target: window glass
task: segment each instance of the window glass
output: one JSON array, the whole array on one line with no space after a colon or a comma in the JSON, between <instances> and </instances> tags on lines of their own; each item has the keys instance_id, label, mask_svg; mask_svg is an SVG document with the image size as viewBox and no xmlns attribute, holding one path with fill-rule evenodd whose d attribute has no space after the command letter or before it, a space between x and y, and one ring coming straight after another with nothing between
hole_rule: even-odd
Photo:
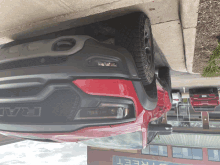
<instances>
[{"instance_id":1,"label":"window glass","mask_svg":"<svg viewBox=\"0 0 220 165\"><path fill-rule=\"evenodd\" d=\"M220 161L220 150L218 150L218 161Z\"/></svg>"},{"instance_id":2,"label":"window glass","mask_svg":"<svg viewBox=\"0 0 220 165\"><path fill-rule=\"evenodd\" d=\"M150 148L150 145L149 145L144 149L142 149L142 154L150 154L150 150L149 152Z\"/></svg>"},{"instance_id":3,"label":"window glass","mask_svg":"<svg viewBox=\"0 0 220 165\"><path fill-rule=\"evenodd\" d=\"M198 149L194 148L192 150L193 159L200 160L202 160L202 149Z\"/></svg>"},{"instance_id":4,"label":"window glass","mask_svg":"<svg viewBox=\"0 0 220 165\"><path fill-rule=\"evenodd\" d=\"M219 161L219 151L218 150L208 149L208 157L210 161Z\"/></svg>"},{"instance_id":5,"label":"window glass","mask_svg":"<svg viewBox=\"0 0 220 165\"><path fill-rule=\"evenodd\" d=\"M213 150L213 153L215 161L219 161L219 154L218 150Z\"/></svg>"},{"instance_id":6,"label":"window glass","mask_svg":"<svg viewBox=\"0 0 220 165\"><path fill-rule=\"evenodd\" d=\"M142 149L142 154L159 155L162 156L168 156L167 150L167 146L152 145L148 145L145 149Z\"/></svg>"},{"instance_id":7,"label":"window glass","mask_svg":"<svg viewBox=\"0 0 220 165\"><path fill-rule=\"evenodd\" d=\"M173 147L173 157L178 158L182 158L183 157L182 154L182 148L178 147Z\"/></svg>"},{"instance_id":8,"label":"window glass","mask_svg":"<svg viewBox=\"0 0 220 165\"><path fill-rule=\"evenodd\" d=\"M159 146L159 155L162 156L167 156L167 146Z\"/></svg>"},{"instance_id":9,"label":"window glass","mask_svg":"<svg viewBox=\"0 0 220 165\"><path fill-rule=\"evenodd\" d=\"M176 147L171 148L173 149L173 157L176 158L192 159L198 160L202 160L203 158L203 152L201 148L200 149L198 148L199 149L195 148L188 148ZM212 158L210 159L213 159L213 155L212 153ZM211 151L210 152L211 154Z\"/></svg>"},{"instance_id":10,"label":"window glass","mask_svg":"<svg viewBox=\"0 0 220 165\"><path fill-rule=\"evenodd\" d=\"M183 158L188 159L192 159L192 149L190 148L182 148L182 150Z\"/></svg>"},{"instance_id":11,"label":"window glass","mask_svg":"<svg viewBox=\"0 0 220 165\"><path fill-rule=\"evenodd\" d=\"M150 154L153 155L158 155L158 146L156 145L150 145Z\"/></svg>"}]
</instances>

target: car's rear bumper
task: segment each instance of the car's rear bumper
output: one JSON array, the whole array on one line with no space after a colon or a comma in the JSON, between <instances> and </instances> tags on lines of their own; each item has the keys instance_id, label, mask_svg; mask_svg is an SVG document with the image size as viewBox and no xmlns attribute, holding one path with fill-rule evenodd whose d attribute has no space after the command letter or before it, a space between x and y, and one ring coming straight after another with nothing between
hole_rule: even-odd
<instances>
[{"instance_id":1,"label":"car's rear bumper","mask_svg":"<svg viewBox=\"0 0 220 165\"><path fill-rule=\"evenodd\" d=\"M62 96L64 100L66 100L65 96L67 92L72 90L75 95L75 91L79 96L83 95L82 100L80 100L81 103L84 102L81 106L96 106L98 102L125 103L133 103L135 107L135 116L131 118L127 119L117 120L92 120L85 122L81 121L81 122L70 121L65 123L55 123L51 124L50 117L45 118L41 115L47 115L42 112L40 116L35 116L35 118L28 116L31 120L29 124L22 124L20 120L16 122L13 118L14 123L1 122L0 127L0 133L10 136L16 136L29 139L39 139L43 141L49 139L53 141L62 142L71 142L90 139L96 138L103 137L113 136L121 134L134 132L138 131L142 131L142 127L149 122L153 113L144 110L139 101L137 96L133 85L131 81L127 80L121 80L117 79L107 80L108 79L100 81L103 85L102 88L106 86L111 87L106 90L112 91L108 93L102 91L98 94L94 93L91 95L87 94L82 90L73 84L65 85L65 94L55 100L54 103L55 105ZM44 125L40 122L35 124L41 116L43 118L40 121L44 120ZM75 119L71 117L68 111L67 116L71 119ZM52 105L53 110L58 106ZM54 111L58 113L59 107ZM73 98L69 96L70 99L73 99L73 104L75 102ZM24 118L19 118L23 121L27 119ZM98 82L95 80L89 80L91 81ZM69 104L69 99L67 103L63 104ZM43 109L49 111L51 109ZM103 84L103 81L108 82ZM47 97L50 98L50 95ZM50 103L48 107L50 107Z\"/></svg>"},{"instance_id":2,"label":"car's rear bumper","mask_svg":"<svg viewBox=\"0 0 220 165\"><path fill-rule=\"evenodd\" d=\"M19 132L69 132L77 130L82 128L91 126L115 124L130 122L136 120L135 113L136 115L135 108L133 110L133 115L126 119L116 120L111 119L99 120L85 120L87 121L74 120L76 115L80 109L89 107L90 108L95 108L101 103L127 104L135 106L132 100L123 96L122 97L96 96L89 95L85 93L70 81L69 83L59 83L55 81L54 83L51 83L44 88L38 91L30 91L26 93L22 92L27 96L23 96L12 98L8 98L0 99L0 130ZM34 89L28 87L26 88L22 88L19 92L31 89ZM32 94L35 92L37 93L33 95L27 95ZM133 84L129 81L131 85Z\"/></svg>"},{"instance_id":3,"label":"car's rear bumper","mask_svg":"<svg viewBox=\"0 0 220 165\"><path fill-rule=\"evenodd\" d=\"M0 130L4 131L21 132L48 132L72 132L86 127L108 125L112 125L130 122L136 120L136 116L129 118L130 119L91 121L87 122L79 121L73 121L75 116L80 107L95 107L101 102L112 102L119 103L128 102L134 104L135 108L135 115L139 114L143 109L148 110L155 110L157 103L157 98L151 99L146 93L139 79L133 58L129 52L123 48L117 47L113 45L102 44L89 37L81 36L72 36L76 41L76 46L69 51L54 52L49 49L53 44L53 40L49 40L41 42L31 43L15 46L15 48L4 48L1 52L1 56L8 55L6 61L2 60L0 66ZM113 94L105 93L105 95L100 95L94 96L87 94L71 82L74 80L85 79L107 79L108 86L104 87L117 92ZM93 60L113 61L117 63L117 67L105 67L93 65ZM102 89L97 88L97 92ZM41 50L42 43L44 44ZM124 92L121 90L124 88Z\"/></svg>"},{"instance_id":4,"label":"car's rear bumper","mask_svg":"<svg viewBox=\"0 0 220 165\"><path fill-rule=\"evenodd\" d=\"M6 89L10 90L17 88L17 89L26 87L33 88L37 86L41 87L45 87L54 80L62 82L66 82L70 80L86 78L90 79L94 78L99 79L124 79L132 81L140 102L144 109L151 110L155 109L157 102L157 98L153 99L147 95L138 75L134 61L131 55L126 49L112 45L104 44L100 43L93 39L87 36L68 36L76 39L76 46L67 51L52 51L51 48L54 42L65 37L43 41L39 41L32 43L27 43L10 48L6 47L0 52L2 57L5 53L9 56L6 60L0 63L0 103L3 103L9 99L9 101L20 99L17 92L12 92L12 96L5 97L3 93L9 93ZM109 60L117 63L117 67L102 67L93 65L93 61L97 59L107 61ZM24 54L20 58L20 54Z\"/></svg>"}]
</instances>

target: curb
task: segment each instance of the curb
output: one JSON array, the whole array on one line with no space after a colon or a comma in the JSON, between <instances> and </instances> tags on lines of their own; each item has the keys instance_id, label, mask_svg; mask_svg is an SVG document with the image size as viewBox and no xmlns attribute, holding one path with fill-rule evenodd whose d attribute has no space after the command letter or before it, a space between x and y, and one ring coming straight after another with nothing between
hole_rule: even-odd
<instances>
[{"instance_id":1,"label":"curb","mask_svg":"<svg viewBox=\"0 0 220 165\"><path fill-rule=\"evenodd\" d=\"M193 62L195 46L196 30L197 23L198 17L198 12L199 4L200 0L180 0L180 14L182 26L183 35L185 54L186 62L186 66L187 72L188 72L192 74L198 74L200 73L195 73L192 71L193 67Z\"/></svg>"},{"instance_id":2,"label":"curb","mask_svg":"<svg viewBox=\"0 0 220 165\"><path fill-rule=\"evenodd\" d=\"M172 69L176 71L183 72L187 72L185 64L184 53L182 30L180 22L180 20L174 20L176 21L172 21L163 23L156 24L151 26L152 28L153 36L157 43L159 47L162 51L166 58L171 68Z\"/></svg>"},{"instance_id":3,"label":"curb","mask_svg":"<svg viewBox=\"0 0 220 165\"><path fill-rule=\"evenodd\" d=\"M148 5L141 5L135 6L136 8L137 9L142 11L146 13L150 19L151 21L151 25L153 36L157 44L170 67L172 69L176 71L183 72L187 72L185 63L184 46L182 28L180 19L179 14L179 0L155 0L152 2L146 4Z\"/></svg>"}]
</instances>

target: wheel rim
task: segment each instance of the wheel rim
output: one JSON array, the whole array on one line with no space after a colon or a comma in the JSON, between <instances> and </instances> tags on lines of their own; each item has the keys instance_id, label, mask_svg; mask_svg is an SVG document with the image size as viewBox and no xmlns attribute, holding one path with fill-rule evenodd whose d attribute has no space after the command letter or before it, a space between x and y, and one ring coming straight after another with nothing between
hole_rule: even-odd
<instances>
[{"instance_id":1,"label":"wheel rim","mask_svg":"<svg viewBox=\"0 0 220 165\"><path fill-rule=\"evenodd\" d=\"M150 65L152 61L151 46L152 46L151 44L151 40L150 27L147 25L150 24L146 21L148 20L145 21L144 30L144 44L145 52L147 56L147 61L149 66Z\"/></svg>"}]
</instances>

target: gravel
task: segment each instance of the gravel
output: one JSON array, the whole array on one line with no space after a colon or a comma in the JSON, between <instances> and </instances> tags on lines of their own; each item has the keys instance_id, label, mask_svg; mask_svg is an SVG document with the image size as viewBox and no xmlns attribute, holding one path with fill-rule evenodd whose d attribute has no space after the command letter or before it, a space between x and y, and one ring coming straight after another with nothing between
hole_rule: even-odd
<instances>
[{"instance_id":1,"label":"gravel","mask_svg":"<svg viewBox=\"0 0 220 165\"><path fill-rule=\"evenodd\" d=\"M194 61L193 68L193 72L198 73L202 73L204 68L207 66L207 63L213 51L217 46L218 44L218 40L220 40L220 0L200 0L200 2L198 14L198 19L197 30L195 48Z\"/></svg>"}]
</instances>

